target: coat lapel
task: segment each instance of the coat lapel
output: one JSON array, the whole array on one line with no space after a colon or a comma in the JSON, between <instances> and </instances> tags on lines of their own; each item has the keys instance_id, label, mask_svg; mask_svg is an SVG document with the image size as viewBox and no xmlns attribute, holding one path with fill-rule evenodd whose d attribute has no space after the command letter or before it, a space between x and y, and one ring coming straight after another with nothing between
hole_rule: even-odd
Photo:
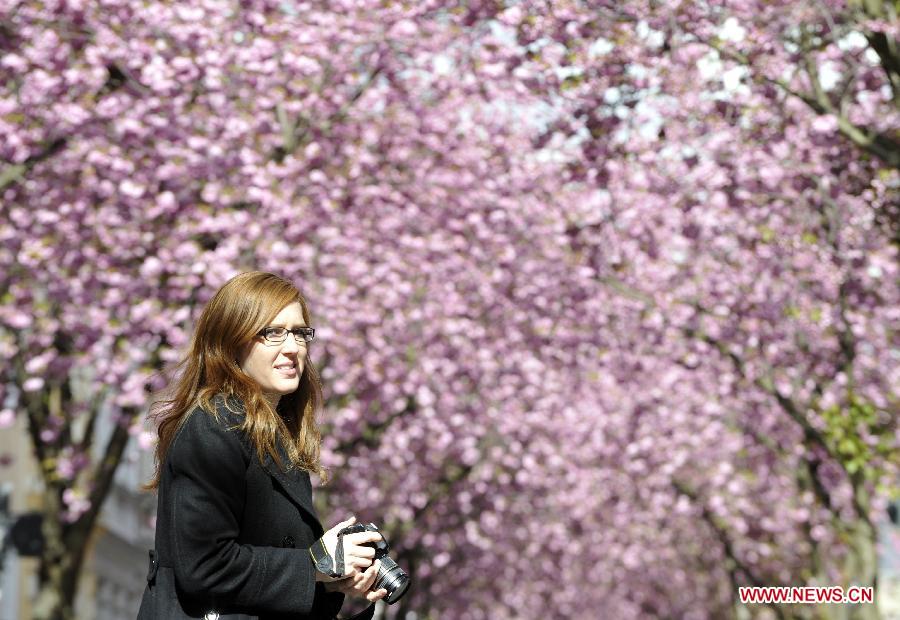
<instances>
[{"instance_id":1,"label":"coat lapel","mask_svg":"<svg viewBox=\"0 0 900 620\"><path fill-rule=\"evenodd\" d=\"M300 470L294 469L287 473L282 471L274 461L271 456L267 454L263 463L263 469L281 486L292 501L304 510L320 525L312 501L312 488L308 473ZM282 451L281 456L284 463L288 462Z\"/></svg>"},{"instance_id":2,"label":"coat lapel","mask_svg":"<svg viewBox=\"0 0 900 620\"><path fill-rule=\"evenodd\" d=\"M290 499L308 514L324 533L312 502L312 489L308 473L301 470L294 469L287 473L282 471L274 461L268 452L261 464L263 468L283 489ZM243 405L239 399L235 399L231 404L231 408L225 406L224 396L220 395L216 397L215 403L218 411L233 415L236 411L243 412ZM283 463L290 463L283 445L277 444L276 448Z\"/></svg>"}]
</instances>

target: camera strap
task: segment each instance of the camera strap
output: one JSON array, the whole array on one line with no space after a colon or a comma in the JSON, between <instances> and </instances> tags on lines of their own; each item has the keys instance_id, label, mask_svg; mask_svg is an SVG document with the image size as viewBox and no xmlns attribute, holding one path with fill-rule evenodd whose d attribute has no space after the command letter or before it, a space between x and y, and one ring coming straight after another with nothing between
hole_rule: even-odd
<instances>
[{"instance_id":1,"label":"camera strap","mask_svg":"<svg viewBox=\"0 0 900 620\"><path fill-rule=\"evenodd\" d=\"M317 540L309 549L310 554L316 569L330 577L338 579L344 577L344 562L343 533L338 533L335 554L335 558L332 558L326 547L322 539Z\"/></svg>"},{"instance_id":2,"label":"camera strap","mask_svg":"<svg viewBox=\"0 0 900 620\"><path fill-rule=\"evenodd\" d=\"M336 566L335 570L338 574L332 576L343 577L344 563L344 549L343 542L344 532L342 531L337 534L337 540L335 552L335 562Z\"/></svg>"}]
</instances>

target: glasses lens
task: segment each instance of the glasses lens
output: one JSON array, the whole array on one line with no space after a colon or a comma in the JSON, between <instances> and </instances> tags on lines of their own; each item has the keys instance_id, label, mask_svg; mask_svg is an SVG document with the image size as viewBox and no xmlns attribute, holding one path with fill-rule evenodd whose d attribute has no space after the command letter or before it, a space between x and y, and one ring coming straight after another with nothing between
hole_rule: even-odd
<instances>
[{"instance_id":1,"label":"glasses lens","mask_svg":"<svg viewBox=\"0 0 900 620\"><path fill-rule=\"evenodd\" d=\"M262 334L266 341L270 343L281 343L285 341L290 332L298 344L305 344L310 342L314 339L315 331L313 328L300 328L293 330L289 330L283 327L270 327L263 330Z\"/></svg>"},{"instance_id":2,"label":"glasses lens","mask_svg":"<svg viewBox=\"0 0 900 620\"><path fill-rule=\"evenodd\" d=\"M264 336L267 341L271 343L279 343L284 341L287 335L287 330L284 328L268 328L264 330Z\"/></svg>"}]
</instances>

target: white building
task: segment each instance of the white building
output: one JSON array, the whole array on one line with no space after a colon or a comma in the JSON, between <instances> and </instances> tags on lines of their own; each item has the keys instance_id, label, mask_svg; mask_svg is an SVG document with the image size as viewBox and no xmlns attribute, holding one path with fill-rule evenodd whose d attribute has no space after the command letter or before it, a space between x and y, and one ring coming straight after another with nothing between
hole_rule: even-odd
<instances>
[{"instance_id":1,"label":"white building","mask_svg":"<svg viewBox=\"0 0 900 620\"><path fill-rule=\"evenodd\" d=\"M147 573L147 550L153 547L152 519L156 508L156 494L140 491L140 485L148 481L152 473L152 455L139 450L133 440L127 448L111 489L102 510L98 525L85 558L76 601L76 613L79 620L121 620L136 617ZM9 507L12 516L40 509L42 483L33 454L24 418L19 418L12 427L0 429L0 456L7 455L12 461L9 466L0 468L0 483L11 491ZM13 549L7 551L4 570L0 582L0 620L31 620L32 612L31 606L37 591L37 560L33 558L20 558ZM109 429L98 423L98 448L104 445Z\"/></svg>"}]
</instances>

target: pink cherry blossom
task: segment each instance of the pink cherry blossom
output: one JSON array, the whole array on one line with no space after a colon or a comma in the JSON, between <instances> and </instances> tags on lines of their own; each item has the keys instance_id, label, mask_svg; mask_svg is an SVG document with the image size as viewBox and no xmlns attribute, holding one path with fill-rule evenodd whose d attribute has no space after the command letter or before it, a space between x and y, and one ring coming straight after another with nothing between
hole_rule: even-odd
<instances>
[{"instance_id":1,"label":"pink cherry blossom","mask_svg":"<svg viewBox=\"0 0 900 620\"><path fill-rule=\"evenodd\" d=\"M0 357L0 425L31 412L46 484L64 500L47 527L51 537L94 523L112 472L85 460L71 432L103 414L117 423L97 454L114 455L132 437L146 450L154 438L141 424L149 392L165 382L158 371L181 356L201 307L229 277L249 269L273 270L294 280L310 301L318 337L310 354L326 382L323 457L333 481L317 489L326 523L347 510L383 526L416 587L390 614L466 619L519 617L540 609L555 617L731 617L738 584L873 583L874 574L843 575L847 559L865 556L897 472L898 301L896 93L872 42L897 33L888 18L832 2L510 3L252 2L238 10L207 0L49 4L22 0L1 6L0 146ZM40 600L60 585L44 581Z\"/></svg>"}]
</instances>

